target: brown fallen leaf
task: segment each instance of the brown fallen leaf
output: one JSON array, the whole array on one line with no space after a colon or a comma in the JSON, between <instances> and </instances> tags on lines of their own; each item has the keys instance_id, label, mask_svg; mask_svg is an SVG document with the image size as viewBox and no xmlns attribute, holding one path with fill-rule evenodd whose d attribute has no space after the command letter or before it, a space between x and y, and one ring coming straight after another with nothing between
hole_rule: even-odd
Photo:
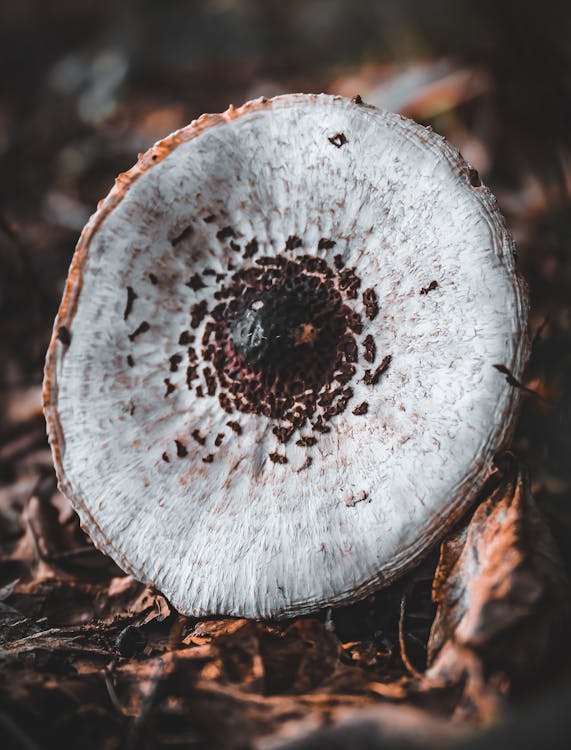
<instances>
[{"instance_id":1,"label":"brown fallen leaf","mask_svg":"<svg viewBox=\"0 0 571 750\"><path fill-rule=\"evenodd\" d=\"M570 613L567 579L550 531L541 517L530 492L527 471L511 456L506 456L495 478L496 486L488 497L477 508L469 520L443 543L433 585L433 597L438 607L428 643L428 668L425 677L432 684L464 686L457 711L485 721L496 714L506 694L516 693L550 669L552 674L562 641L561 637Z\"/></svg>"},{"instance_id":2,"label":"brown fallen leaf","mask_svg":"<svg viewBox=\"0 0 571 750\"><path fill-rule=\"evenodd\" d=\"M217 649L221 659L221 665L220 674L224 675L226 680L243 684L247 684L262 678L263 669L259 652L259 626L255 621L238 620L240 627L219 636L215 641Z\"/></svg>"},{"instance_id":3,"label":"brown fallen leaf","mask_svg":"<svg viewBox=\"0 0 571 750\"><path fill-rule=\"evenodd\" d=\"M313 618L295 620L287 629L273 632L267 627L260 638L260 649L264 670L264 690L265 694L300 693L309 692L318 686L334 672L338 660L339 644L337 638L320 622Z\"/></svg>"}]
</instances>

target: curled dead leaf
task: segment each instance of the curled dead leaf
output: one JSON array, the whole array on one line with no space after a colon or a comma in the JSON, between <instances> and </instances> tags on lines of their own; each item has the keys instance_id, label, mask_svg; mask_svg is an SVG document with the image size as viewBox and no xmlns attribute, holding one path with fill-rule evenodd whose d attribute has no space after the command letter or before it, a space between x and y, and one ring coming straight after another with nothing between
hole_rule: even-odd
<instances>
[{"instance_id":1,"label":"curled dead leaf","mask_svg":"<svg viewBox=\"0 0 571 750\"><path fill-rule=\"evenodd\" d=\"M540 515L530 491L527 471L510 456L506 456L495 478L495 487L466 523L443 543L433 585L433 597L438 606L428 645L428 669L425 676L429 683L464 685L459 710L465 709L484 720L495 714L506 693L516 692L531 680L536 680L545 669L553 666L565 624L569 618L568 582L550 531Z\"/></svg>"}]
</instances>

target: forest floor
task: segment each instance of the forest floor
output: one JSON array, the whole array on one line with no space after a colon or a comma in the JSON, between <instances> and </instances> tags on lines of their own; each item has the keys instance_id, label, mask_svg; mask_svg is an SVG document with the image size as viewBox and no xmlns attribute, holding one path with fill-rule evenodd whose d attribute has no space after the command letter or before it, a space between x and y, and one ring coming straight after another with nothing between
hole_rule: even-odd
<instances>
[{"instance_id":1,"label":"forest floor","mask_svg":"<svg viewBox=\"0 0 571 750\"><path fill-rule=\"evenodd\" d=\"M65 16L47 17L49 35L40 25L28 30L23 52L3 30L5 48L19 75L6 85L0 108L0 155L5 179L0 187L0 644L0 732L14 748L272 748L318 728L372 714L377 730L412 747L438 746L492 722L507 709L539 695L570 669L569 652L562 634L568 607L571 564L571 287L571 160L556 131L524 126L503 108L503 81L488 66L423 55L404 65L388 62L353 65L350 73L327 64L310 72L308 64L264 66L256 49L220 74L220 60L182 68L159 33L153 49L159 63L147 67L140 62L154 16L132 37L123 21L112 25L107 2L66 27ZM478 546L486 557L497 544L477 511L417 570L393 586L357 604L282 622L181 617L161 594L131 579L92 546L68 501L57 489L41 408L42 366L71 256L81 228L118 173L132 165L138 152L205 111L218 111L252 97L290 90L325 91L349 95L402 112L448 137L476 167L496 196L519 247L519 266L530 287L533 351L525 377L522 409L511 455L501 464L481 500L496 517L505 559L515 553L518 565L501 567L501 579L508 582L501 604L522 606L520 619L500 621L490 604L494 573L483 564L476 572L463 568L463 556ZM460 609L447 582L463 587L477 583L487 596L477 610ZM479 624L459 651L459 627L472 627L475 618ZM525 544L514 530L523 528L531 535ZM530 577L539 592L535 600L528 587Z\"/></svg>"}]
</instances>

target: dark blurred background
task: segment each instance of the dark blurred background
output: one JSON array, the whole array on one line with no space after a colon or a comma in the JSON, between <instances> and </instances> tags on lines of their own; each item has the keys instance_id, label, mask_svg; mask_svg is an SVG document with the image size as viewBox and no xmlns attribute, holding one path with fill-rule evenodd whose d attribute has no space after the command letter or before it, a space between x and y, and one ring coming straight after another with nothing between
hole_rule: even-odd
<instances>
[{"instance_id":1,"label":"dark blurred background","mask_svg":"<svg viewBox=\"0 0 571 750\"><path fill-rule=\"evenodd\" d=\"M497 197L520 249L520 267L529 284L532 306L530 325L535 345L524 383L538 395L526 395L515 446L531 467L534 493L550 522L569 570L571 566L571 209L571 3L554 0L375 0L166 0L158 3L151 0L4 0L0 6L0 541L16 538L21 510L34 487L53 472L39 403L43 361L75 243L86 220L111 187L116 175L132 166L139 152L204 112L216 112L256 97L295 91L360 94L365 101L406 114L446 135L476 168ZM9 582L14 573L5 554L0 559L0 586Z\"/></svg>"}]
</instances>

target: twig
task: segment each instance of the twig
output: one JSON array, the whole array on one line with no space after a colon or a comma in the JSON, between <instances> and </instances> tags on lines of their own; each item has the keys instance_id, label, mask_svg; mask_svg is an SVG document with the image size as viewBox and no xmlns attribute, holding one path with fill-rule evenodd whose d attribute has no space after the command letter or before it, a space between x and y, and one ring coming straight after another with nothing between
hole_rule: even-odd
<instances>
[{"instance_id":1,"label":"twig","mask_svg":"<svg viewBox=\"0 0 571 750\"><path fill-rule=\"evenodd\" d=\"M25 524L31 535L36 555L36 559L35 562L45 561L45 557L44 553L41 549L40 540L30 517L29 508L32 498L36 497L43 477L38 477L29 495L25 504L24 519Z\"/></svg>"},{"instance_id":2,"label":"twig","mask_svg":"<svg viewBox=\"0 0 571 750\"><path fill-rule=\"evenodd\" d=\"M122 705L118 698L112 678L112 673L110 669L106 666L104 670L103 675L108 694L111 702L116 711L123 717L127 716Z\"/></svg>"},{"instance_id":3,"label":"twig","mask_svg":"<svg viewBox=\"0 0 571 750\"><path fill-rule=\"evenodd\" d=\"M543 333L546 327L550 321L551 314L547 313L542 321L539 325L533 337L531 347L532 352L534 351L537 345L541 339Z\"/></svg>"},{"instance_id":4,"label":"twig","mask_svg":"<svg viewBox=\"0 0 571 750\"><path fill-rule=\"evenodd\" d=\"M83 546L85 547L74 548L69 550L65 550L48 554L43 557L46 562L55 562L55 563L74 559L90 555L96 555L100 554L96 548L92 546Z\"/></svg>"},{"instance_id":5,"label":"twig","mask_svg":"<svg viewBox=\"0 0 571 750\"><path fill-rule=\"evenodd\" d=\"M168 679L174 668L174 661L170 659L166 662L162 660L153 675L151 687L142 702L140 713L133 721L129 730L125 747L125 750L138 750L142 745L143 735L149 724L158 705L165 694Z\"/></svg>"},{"instance_id":6,"label":"twig","mask_svg":"<svg viewBox=\"0 0 571 750\"><path fill-rule=\"evenodd\" d=\"M423 674L417 670L410 660L407 653L404 632L404 624L406 613L406 605L407 597L410 592L411 584L409 583L404 589L401 596L400 607L399 625L398 629L400 653L402 661L409 673L417 679L423 679Z\"/></svg>"},{"instance_id":7,"label":"twig","mask_svg":"<svg viewBox=\"0 0 571 750\"><path fill-rule=\"evenodd\" d=\"M23 750L42 750L41 746L36 743L20 726L16 724L12 718L4 713L0 713L0 727L2 730L0 733L8 743L13 740L16 744L11 747L20 748ZM11 745L3 744L4 748Z\"/></svg>"},{"instance_id":8,"label":"twig","mask_svg":"<svg viewBox=\"0 0 571 750\"><path fill-rule=\"evenodd\" d=\"M551 402L536 391L526 386L518 380L506 366L501 364L494 364L493 367L506 376L506 380L508 384L529 394L534 396L545 403L551 406L553 405Z\"/></svg>"}]
</instances>

